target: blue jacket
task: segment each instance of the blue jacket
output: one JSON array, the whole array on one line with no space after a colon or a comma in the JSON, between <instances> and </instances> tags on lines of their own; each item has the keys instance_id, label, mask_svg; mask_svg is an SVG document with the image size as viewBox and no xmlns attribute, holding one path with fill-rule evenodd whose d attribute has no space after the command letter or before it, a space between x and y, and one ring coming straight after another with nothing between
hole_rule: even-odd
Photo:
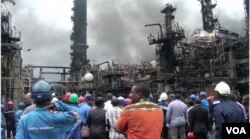
<instances>
[{"instance_id":1,"label":"blue jacket","mask_svg":"<svg viewBox=\"0 0 250 139\"><path fill-rule=\"evenodd\" d=\"M87 122L86 124L87 120L87 118L91 109L91 108L85 101L83 104L82 102L79 106L81 112L81 116L80 116L82 123L82 124L86 126Z\"/></svg>"},{"instance_id":2,"label":"blue jacket","mask_svg":"<svg viewBox=\"0 0 250 139\"><path fill-rule=\"evenodd\" d=\"M37 107L32 111L22 116L20 120L17 128L16 139L60 139L63 134L66 130L76 122L75 118L70 112L72 109L66 105L60 102L55 102L55 106L57 107L57 110L63 110L64 112L60 111L56 112L55 113L48 110L49 109L41 108Z\"/></svg>"},{"instance_id":3,"label":"blue jacket","mask_svg":"<svg viewBox=\"0 0 250 139\"><path fill-rule=\"evenodd\" d=\"M75 105L71 105L69 106L73 109L72 110L78 113L80 117L79 121L77 121L74 125L70 126L66 132L67 133L63 136L67 136L71 138L72 139L82 139L81 130L81 126L80 128L81 124L81 119L82 115L81 117L81 112L79 107Z\"/></svg>"},{"instance_id":4,"label":"blue jacket","mask_svg":"<svg viewBox=\"0 0 250 139\"><path fill-rule=\"evenodd\" d=\"M16 126L17 126L23 112L23 110L19 109L18 109L15 114Z\"/></svg>"},{"instance_id":5,"label":"blue jacket","mask_svg":"<svg viewBox=\"0 0 250 139\"><path fill-rule=\"evenodd\" d=\"M239 105L234 102L230 100L221 100L219 104L216 105L214 109L215 127L216 128L215 139L221 139L222 131L222 123L236 123L245 122L244 115L244 114Z\"/></svg>"},{"instance_id":6,"label":"blue jacket","mask_svg":"<svg viewBox=\"0 0 250 139\"><path fill-rule=\"evenodd\" d=\"M6 125L6 121L4 116L2 112L1 114L1 139L5 139L5 133Z\"/></svg>"}]
</instances>

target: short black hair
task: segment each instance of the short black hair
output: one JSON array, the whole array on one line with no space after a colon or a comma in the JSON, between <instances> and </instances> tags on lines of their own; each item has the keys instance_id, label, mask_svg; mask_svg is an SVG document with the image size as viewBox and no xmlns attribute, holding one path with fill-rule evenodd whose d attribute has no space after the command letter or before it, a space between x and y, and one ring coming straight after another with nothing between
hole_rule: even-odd
<instances>
[{"instance_id":1,"label":"short black hair","mask_svg":"<svg viewBox=\"0 0 250 139\"><path fill-rule=\"evenodd\" d=\"M142 83L138 83L134 85L134 89L136 93L137 93L141 92L142 98L149 98L150 94L150 90L148 86L146 84Z\"/></svg>"},{"instance_id":2,"label":"short black hair","mask_svg":"<svg viewBox=\"0 0 250 139\"><path fill-rule=\"evenodd\" d=\"M181 95L178 93L175 94L175 99L181 99Z\"/></svg>"},{"instance_id":3,"label":"short black hair","mask_svg":"<svg viewBox=\"0 0 250 139\"><path fill-rule=\"evenodd\" d=\"M100 107L104 105L104 101L103 97L97 97L95 101L95 105L98 107Z\"/></svg>"},{"instance_id":4,"label":"short black hair","mask_svg":"<svg viewBox=\"0 0 250 139\"><path fill-rule=\"evenodd\" d=\"M119 104L119 100L117 98L113 98L111 101L111 104L114 106L118 106Z\"/></svg>"},{"instance_id":5,"label":"short black hair","mask_svg":"<svg viewBox=\"0 0 250 139\"><path fill-rule=\"evenodd\" d=\"M106 97L108 100L112 100L113 96L113 94L112 93L108 93L106 96Z\"/></svg>"}]
</instances>

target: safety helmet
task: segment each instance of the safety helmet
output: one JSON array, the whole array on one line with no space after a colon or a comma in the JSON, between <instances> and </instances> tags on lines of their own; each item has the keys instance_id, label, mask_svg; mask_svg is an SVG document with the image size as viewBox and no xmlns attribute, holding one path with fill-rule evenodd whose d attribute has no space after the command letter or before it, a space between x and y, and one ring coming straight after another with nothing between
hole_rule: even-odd
<instances>
[{"instance_id":1,"label":"safety helmet","mask_svg":"<svg viewBox=\"0 0 250 139\"><path fill-rule=\"evenodd\" d=\"M13 102L12 101L8 101L7 104L8 106L12 106L13 104Z\"/></svg>"},{"instance_id":2,"label":"safety helmet","mask_svg":"<svg viewBox=\"0 0 250 139\"><path fill-rule=\"evenodd\" d=\"M207 97L207 93L205 92L200 92L200 97L202 98L206 98Z\"/></svg>"},{"instance_id":3,"label":"safety helmet","mask_svg":"<svg viewBox=\"0 0 250 139\"><path fill-rule=\"evenodd\" d=\"M94 99L91 94L88 93L84 96L85 100L93 100Z\"/></svg>"},{"instance_id":4,"label":"safety helmet","mask_svg":"<svg viewBox=\"0 0 250 139\"><path fill-rule=\"evenodd\" d=\"M190 98L193 102L194 101L197 99L196 95L192 94L189 96L189 100Z\"/></svg>"},{"instance_id":5,"label":"safety helmet","mask_svg":"<svg viewBox=\"0 0 250 139\"><path fill-rule=\"evenodd\" d=\"M20 102L18 105L18 108L22 110L25 108L25 103L24 102Z\"/></svg>"},{"instance_id":6,"label":"safety helmet","mask_svg":"<svg viewBox=\"0 0 250 139\"><path fill-rule=\"evenodd\" d=\"M82 96L81 95L78 99L78 103L80 103L84 102L84 97Z\"/></svg>"},{"instance_id":7,"label":"safety helmet","mask_svg":"<svg viewBox=\"0 0 250 139\"><path fill-rule=\"evenodd\" d=\"M195 136L193 132L188 132L187 139L195 139Z\"/></svg>"},{"instance_id":8,"label":"safety helmet","mask_svg":"<svg viewBox=\"0 0 250 139\"><path fill-rule=\"evenodd\" d=\"M35 101L39 101L46 100L50 98L51 98L51 86L46 81L42 80L38 81L37 84L36 82L32 88L31 96L31 100L32 99Z\"/></svg>"},{"instance_id":9,"label":"safety helmet","mask_svg":"<svg viewBox=\"0 0 250 139\"><path fill-rule=\"evenodd\" d=\"M72 93L69 98L69 102L72 103L77 103L78 99L78 95L76 93Z\"/></svg>"},{"instance_id":10,"label":"safety helmet","mask_svg":"<svg viewBox=\"0 0 250 139\"><path fill-rule=\"evenodd\" d=\"M228 84L222 81L220 82L216 85L216 86L214 90L216 91L221 95L230 95L231 91L230 92L230 88Z\"/></svg>"},{"instance_id":11,"label":"safety helmet","mask_svg":"<svg viewBox=\"0 0 250 139\"><path fill-rule=\"evenodd\" d=\"M162 92L158 101L159 101L159 102L163 100L167 100L168 98L167 94L164 92L163 93Z\"/></svg>"},{"instance_id":12,"label":"safety helmet","mask_svg":"<svg viewBox=\"0 0 250 139\"><path fill-rule=\"evenodd\" d=\"M70 97L71 93L72 92L68 92L64 95Z\"/></svg>"},{"instance_id":13,"label":"safety helmet","mask_svg":"<svg viewBox=\"0 0 250 139\"><path fill-rule=\"evenodd\" d=\"M71 94L72 93L68 92L63 96L63 101L68 102L68 100Z\"/></svg>"}]
</instances>

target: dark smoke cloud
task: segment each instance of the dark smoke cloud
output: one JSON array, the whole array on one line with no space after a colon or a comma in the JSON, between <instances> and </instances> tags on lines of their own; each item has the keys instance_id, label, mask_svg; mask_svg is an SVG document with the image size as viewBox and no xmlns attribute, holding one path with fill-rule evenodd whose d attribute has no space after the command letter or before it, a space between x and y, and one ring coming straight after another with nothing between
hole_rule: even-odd
<instances>
[{"instance_id":1,"label":"dark smoke cloud","mask_svg":"<svg viewBox=\"0 0 250 139\"><path fill-rule=\"evenodd\" d=\"M149 46L147 37L150 33L155 34L159 31L158 27L145 28L144 24L159 23L163 24L164 20L164 15L160 11L164 8L166 3L170 1L177 9L175 13L176 21L178 21L179 25L185 29L185 33L188 38L196 28L202 28L202 22L200 10L200 3L196 0L88 0L88 33L87 37L89 47L88 52L88 58L92 63L94 62L98 63L112 59L120 61L122 63L139 63L142 61L150 61L155 59L155 53L154 46ZM15 11L14 15L16 27L22 31L23 48L31 48L32 52L23 52L23 58L24 64L45 65L66 66L70 66L70 35L73 29L59 27L50 20L46 23L44 23L48 17L36 14L34 11L39 10L32 6L31 1L35 3L40 0L16 0ZM215 15L219 13L219 20L222 26L244 35L243 27L245 29L244 20L244 15L243 2L237 0L237 3L242 3L242 9L238 9L242 12L239 12L227 14L230 9L223 8L223 3L218 3L218 4L214 11ZM63 2L55 5L55 11L62 6ZM65 18L67 22L70 20L70 16ZM66 10L71 11L71 4ZM220 2L224 2L228 0L220 0ZM47 1L49 6L51 1Z\"/></svg>"}]
</instances>

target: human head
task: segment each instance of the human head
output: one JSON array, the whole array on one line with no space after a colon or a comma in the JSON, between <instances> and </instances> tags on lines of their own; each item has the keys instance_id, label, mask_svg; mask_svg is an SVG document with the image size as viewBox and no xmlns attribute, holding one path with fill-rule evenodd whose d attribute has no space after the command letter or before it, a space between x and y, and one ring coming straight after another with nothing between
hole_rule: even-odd
<instances>
[{"instance_id":1,"label":"human head","mask_svg":"<svg viewBox=\"0 0 250 139\"><path fill-rule=\"evenodd\" d=\"M84 97L84 98L86 102L89 106L93 106L93 103L94 99L91 94L87 93Z\"/></svg>"},{"instance_id":2,"label":"human head","mask_svg":"<svg viewBox=\"0 0 250 139\"><path fill-rule=\"evenodd\" d=\"M239 91L235 90L233 90L232 89L231 94L230 96L234 97L232 98L236 100L233 101L240 101L240 96L241 98Z\"/></svg>"},{"instance_id":3,"label":"human head","mask_svg":"<svg viewBox=\"0 0 250 139\"><path fill-rule=\"evenodd\" d=\"M245 105L249 105L249 95L247 94L243 96L242 99L242 104Z\"/></svg>"},{"instance_id":4,"label":"human head","mask_svg":"<svg viewBox=\"0 0 250 139\"><path fill-rule=\"evenodd\" d=\"M23 102L21 102L18 104L18 108L22 110L26 109L25 108L25 103Z\"/></svg>"},{"instance_id":5,"label":"human head","mask_svg":"<svg viewBox=\"0 0 250 139\"><path fill-rule=\"evenodd\" d=\"M175 99L181 100L181 95L178 93L175 94Z\"/></svg>"},{"instance_id":6,"label":"human head","mask_svg":"<svg viewBox=\"0 0 250 139\"><path fill-rule=\"evenodd\" d=\"M132 102L132 103L136 103L140 101L140 99L148 99L150 94L150 91L148 86L143 83L139 83L135 84L131 89L131 93L130 91L129 97L131 98Z\"/></svg>"},{"instance_id":7,"label":"human head","mask_svg":"<svg viewBox=\"0 0 250 139\"><path fill-rule=\"evenodd\" d=\"M69 103L74 104L76 104L78 100L78 95L76 93L72 93L69 98Z\"/></svg>"},{"instance_id":8,"label":"human head","mask_svg":"<svg viewBox=\"0 0 250 139\"><path fill-rule=\"evenodd\" d=\"M202 92L201 91L199 95L201 99L206 98L207 97L207 93L203 91Z\"/></svg>"},{"instance_id":9,"label":"human head","mask_svg":"<svg viewBox=\"0 0 250 139\"><path fill-rule=\"evenodd\" d=\"M68 91L63 97L63 101L64 103L68 103L69 98L71 95L70 91L69 93Z\"/></svg>"},{"instance_id":10,"label":"human head","mask_svg":"<svg viewBox=\"0 0 250 139\"><path fill-rule=\"evenodd\" d=\"M174 100L175 98L175 94L170 94L169 96L169 100L170 102Z\"/></svg>"},{"instance_id":11,"label":"human head","mask_svg":"<svg viewBox=\"0 0 250 139\"><path fill-rule=\"evenodd\" d=\"M108 93L106 96L107 100L112 100L113 96L113 94L112 93Z\"/></svg>"},{"instance_id":12,"label":"human head","mask_svg":"<svg viewBox=\"0 0 250 139\"><path fill-rule=\"evenodd\" d=\"M115 98L114 97L111 101L111 104L115 107L119 105L119 99ZM121 98L121 100L122 100L122 99Z\"/></svg>"},{"instance_id":13,"label":"human head","mask_svg":"<svg viewBox=\"0 0 250 139\"><path fill-rule=\"evenodd\" d=\"M8 107L13 107L13 102L12 101L8 101L7 104Z\"/></svg>"},{"instance_id":14,"label":"human head","mask_svg":"<svg viewBox=\"0 0 250 139\"><path fill-rule=\"evenodd\" d=\"M31 105L32 104L31 97L31 93L27 93L26 95L25 93L24 99L25 107L27 107Z\"/></svg>"},{"instance_id":15,"label":"human head","mask_svg":"<svg viewBox=\"0 0 250 139\"><path fill-rule=\"evenodd\" d=\"M41 101L47 100L51 98L51 86L46 81L42 80L41 80L34 84L33 88L32 86L31 99L36 102Z\"/></svg>"},{"instance_id":16,"label":"human head","mask_svg":"<svg viewBox=\"0 0 250 139\"><path fill-rule=\"evenodd\" d=\"M196 95L192 94L189 96L189 100L192 100L194 103L197 98Z\"/></svg>"},{"instance_id":17,"label":"human head","mask_svg":"<svg viewBox=\"0 0 250 139\"><path fill-rule=\"evenodd\" d=\"M104 101L103 97L97 97L95 101L95 106L98 108L103 108L104 106Z\"/></svg>"},{"instance_id":18,"label":"human head","mask_svg":"<svg viewBox=\"0 0 250 139\"><path fill-rule=\"evenodd\" d=\"M220 82L216 85L216 86L214 90L218 92L217 93L220 95L218 96L228 97L231 93L231 92L230 88L228 84L222 81Z\"/></svg>"},{"instance_id":19,"label":"human head","mask_svg":"<svg viewBox=\"0 0 250 139\"><path fill-rule=\"evenodd\" d=\"M158 101L160 102L163 101L167 101L168 97L168 96L164 91L163 94L162 92Z\"/></svg>"},{"instance_id":20,"label":"human head","mask_svg":"<svg viewBox=\"0 0 250 139\"><path fill-rule=\"evenodd\" d=\"M84 97L82 96L81 95L78 99L78 104L79 104L85 101Z\"/></svg>"}]
</instances>

